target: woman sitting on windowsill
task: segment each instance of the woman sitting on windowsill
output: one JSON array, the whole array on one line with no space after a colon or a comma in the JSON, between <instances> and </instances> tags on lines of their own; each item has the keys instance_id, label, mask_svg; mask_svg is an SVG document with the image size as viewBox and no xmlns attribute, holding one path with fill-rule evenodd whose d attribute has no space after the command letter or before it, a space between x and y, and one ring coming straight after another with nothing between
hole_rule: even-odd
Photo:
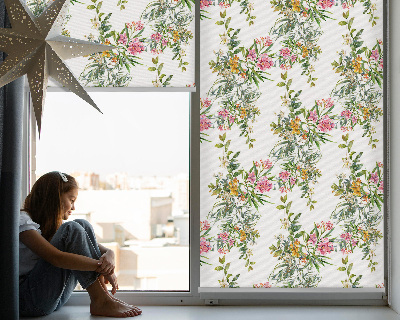
<instances>
[{"instance_id":1,"label":"woman sitting on windowsill","mask_svg":"<svg viewBox=\"0 0 400 320\"><path fill-rule=\"evenodd\" d=\"M41 316L49 314L63 306L67 302L78 282L88 291L91 300L90 311L92 315L115 317L131 317L141 314L141 310L122 301L117 299L113 296L118 288L117 279L114 272L115 264L113 251L97 243L92 226L85 220L79 219L62 223L63 220L67 220L75 208L74 203L78 194L78 184L72 176L55 171L45 174L37 180L26 199L20 216L19 237L20 270L19 301L21 316ZM106 287L106 282L112 285L111 296Z\"/></svg>"}]
</instances>

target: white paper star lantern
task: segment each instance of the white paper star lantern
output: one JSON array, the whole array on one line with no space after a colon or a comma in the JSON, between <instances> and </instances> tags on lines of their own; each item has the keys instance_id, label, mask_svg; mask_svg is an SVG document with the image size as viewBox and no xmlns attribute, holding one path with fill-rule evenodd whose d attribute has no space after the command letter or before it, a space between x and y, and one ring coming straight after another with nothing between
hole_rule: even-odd
<instances>
[{"instance_id":1,"label":"white paper star lantern","mask_svg":"<svg viewBox=\"0 0 400 320\"><path fill-rule=\"evenodd\" d=\"M9 83L23 75L27 74L39 135L41 130L41 119L45 96L47 90L48 76L52 77L63 86L73 92L101 112L97 106L64 63L63 60L109 50L113 47L67 37L60 35L60 27L54 24L68 0L56 0L37 18L33 17L27 7L18 0L4 0L12 28L0 28L0 50L7 53L7 57L0 66L0 87Z\"/></svg>"}]
</instances>

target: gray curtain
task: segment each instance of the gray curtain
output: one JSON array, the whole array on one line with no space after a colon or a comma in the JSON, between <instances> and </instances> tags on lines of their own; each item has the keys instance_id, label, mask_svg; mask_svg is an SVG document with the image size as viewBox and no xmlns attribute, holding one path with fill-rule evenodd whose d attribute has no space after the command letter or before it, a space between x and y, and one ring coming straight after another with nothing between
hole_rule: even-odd
<instances>
[{"instance_id":1,"label":"gray curtain","mask_svg":"<svg viewBox=\"0 0 400 320\"><path fill-rule=\"evenodd\" d=\"M18 279L19 275L18 250L18 224L20 204L22 147L23 93L23 77L0 89L0 251L1 255L0 262L0 319L4 320L9 319L19 319L19 283ZM9 27L9 23L5 11L4 1L0 0L0 27ZM4 54L0 54L0 63L4 58Z\"/></svg>"}]
</instances>

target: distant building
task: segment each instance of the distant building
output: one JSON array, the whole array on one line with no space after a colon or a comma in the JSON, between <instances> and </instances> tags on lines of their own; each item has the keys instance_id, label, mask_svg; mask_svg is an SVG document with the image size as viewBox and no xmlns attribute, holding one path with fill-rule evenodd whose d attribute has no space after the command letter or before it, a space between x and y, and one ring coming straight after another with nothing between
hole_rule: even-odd
<instances>
[{"instance_id":1,"label":"distant building","mask_svg":"<svg viewBox=\"0 0 400 320\"><path fill-rule=\"evenodd\" d=\"M79 187L83 190L99 190L100 188L100 177L98 174L91 172L75 172L71 174L74 177L78 183Z\"/></svg>"}]
</instances>

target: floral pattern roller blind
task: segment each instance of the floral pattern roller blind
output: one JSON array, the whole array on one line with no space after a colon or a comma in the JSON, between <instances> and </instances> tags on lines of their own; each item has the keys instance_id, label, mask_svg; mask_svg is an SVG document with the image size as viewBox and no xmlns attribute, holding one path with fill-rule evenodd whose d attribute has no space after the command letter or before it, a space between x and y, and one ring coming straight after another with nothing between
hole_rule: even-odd
<instances>
[{"instance_id":1,"label":"floral pattern roller blind","mask_svg":"<svg viewBox=\"0 0 400 320\"><path fill-rule=\"evenodd\" d=\"M115 49L85 57L72 59L67 61L68 66L84 86L115 87L194 87L194 0L69 0L69 5L65 11L61 20L63 35L72 37L115 46ZM37 17L51 0L26 0L26 4Z\"/></svg>"},{"instance_id":2,"label":"floral pattern roller blind","mask_svg":"<svg viewBox=\"0 0 400 320\"><path fill-rule=\"evenodd\" d=\"M201 215L201 287L359 287L380 288L384 287L383 206L384 197L383 164L383 0L234 0L220 1L200 0L201 16Z\"/></svg>"}]
</instances>

